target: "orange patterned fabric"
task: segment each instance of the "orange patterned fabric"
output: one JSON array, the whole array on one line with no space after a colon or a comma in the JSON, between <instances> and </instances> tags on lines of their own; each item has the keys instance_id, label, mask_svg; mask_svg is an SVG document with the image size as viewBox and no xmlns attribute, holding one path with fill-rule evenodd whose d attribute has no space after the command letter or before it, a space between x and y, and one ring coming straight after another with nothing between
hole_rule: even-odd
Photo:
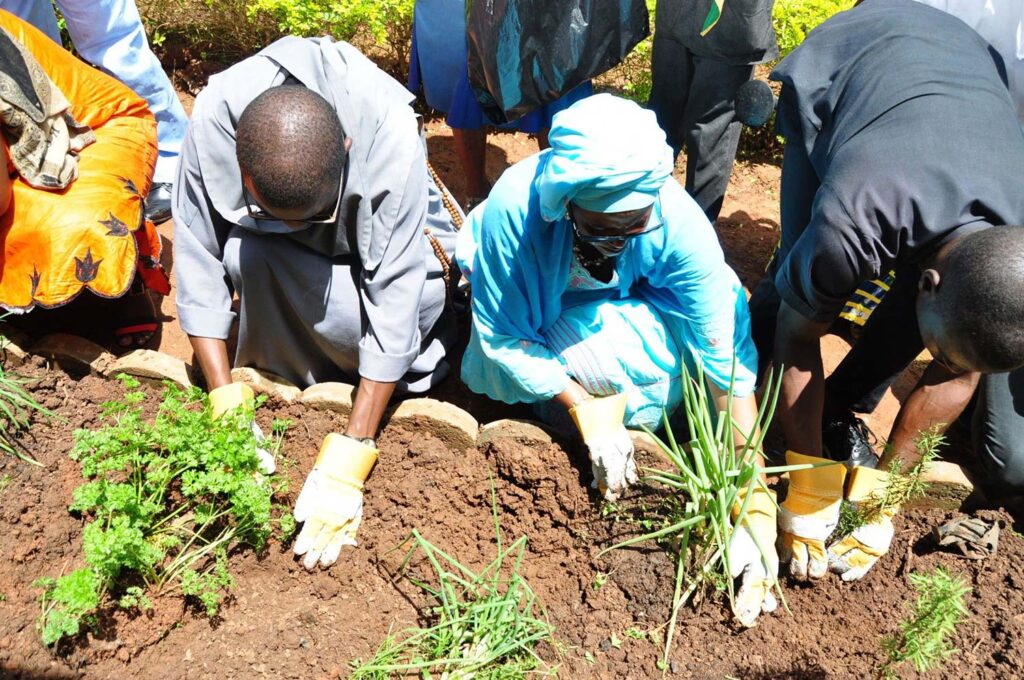
<instances>
[{"instance_id":1,"label":"orange patterned fabric","mask_svg":"<svg viewBox=\"0 0 1024 680\"><path fill-rule=\"evenodd\" d=\"M117 80L80 61L35 28L0 9L0 25L28 48L70 103L72 116L93 129L98 140L81 152L78 178L66 190L53 192L36 189L15 178L11 206L0 219L0 307L24 312L36 306L51 308L65 304L85 290L106 298L119 297L128 291L138 270L143 282L161 294L168 293L167 277L160 267L160 239L153 225L144 219L143 199L148 193L157 156L156 122L143 99Z\"/></svg>"}]
</instances>

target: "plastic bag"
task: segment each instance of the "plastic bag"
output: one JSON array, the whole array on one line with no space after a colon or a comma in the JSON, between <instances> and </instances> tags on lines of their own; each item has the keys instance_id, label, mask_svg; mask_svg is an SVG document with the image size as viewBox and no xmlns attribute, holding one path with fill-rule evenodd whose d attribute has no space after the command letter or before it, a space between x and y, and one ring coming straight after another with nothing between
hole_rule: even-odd
<instances>
[{"instance_id":1,"label":"plastic bag","mask_svg":"<svg viewBox=\"0 0 1024 680\"><path fill-rule=\"evenodd\" d=\"M578 85L612 68L621 62L634 46L650 34L648 13L645 0L466 0L469 81L483 110L497 124L512 121L541 106L557 99Z\"/></svg>"}]
</instances>

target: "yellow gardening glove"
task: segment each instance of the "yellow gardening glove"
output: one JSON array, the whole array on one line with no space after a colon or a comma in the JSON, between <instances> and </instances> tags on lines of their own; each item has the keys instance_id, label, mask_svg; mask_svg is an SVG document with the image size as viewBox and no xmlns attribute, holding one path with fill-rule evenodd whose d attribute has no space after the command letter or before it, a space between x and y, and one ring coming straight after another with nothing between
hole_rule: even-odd
<instances>
[{"instance_id":1,"label":"yellow gardening glove","mask_svg":"<svg viewBox=\"0 0 1024 680\"><path fill-rule=\"evenodd\" d=\"M840 575L843 581L851 581L859 579L867 573L880 557L887 553L894 536L894 529L892 519L899 510L899 506L885 507L871 520L829 547L828 558L831 571ZM885 492L889 476L886 472L858 466L853 469L847 497L851 503L859 504L873 496L880 500Z\"/></svg>"},{"instance_id":2,"label":"yellow gardening glove","mask_svg":"<svg viewBox=\"0 0 1024 680\"><path fill-rule=\"evenodd\" d=\"M247 405L250 409L254 408L254 394L251 388L243 383L228 383L209 392L209 400L212 416L216 419L228 412ZM257 424L252 420L251 427L257 444L256 453L259 458L259 469L261 473L269 475L276 471L276 465L273 455L261 444L265 441L265 437Z\"/></svg>"},{"instance_id":3,"label":"yellow gardening glove","mask_svg":"<svg viewBox=\"0 0 1024 680\"><path fill-rule=\"evenodd\" d=\"M318 456L300 492L294 508L295 521L305 523L293 547L294 554L304 556L303 565L308 571L318 563L326 568L337 560L343 545L356 546L355 535L362 518L363 498L363 485L378 457L378 451L375 447L341 434L331 433L325 437Z\"/></svg>"},{"instance_id":4,"label":"yellow gardening glove","mask_svg":"<svg viewBox=\"0 0 1024 680\"><path fill-rule=\"evenodd\" d=\"M634 458L634 446L624 425L624 420L627 398L625 394L616 394L611 396L594 398L579 403L573 407L569 411L589 451L594 479L592 486L600 491L606 500L613 501L631 484L637 482L637 473Z\"/></svg>"},{"instance_id":5,"label":"yellow gardening glove","mask_svg":"<svg viewBox=\"0 0 1024 680\"><path fill-rule=\"evenodd\" d=\"M776 510L775 493L755 485L741 525L735 528L728 551L730 572L733 579L743 577L733 605L733 612L739 622L746 627L753 627L761 612L767 613L775 610L777 602L772 590L778 571L778 557L776 551ZM731 513L734 523L742 505L747 489L742 489ZM758 546L766 551L763 556Z\"/></svg>"},{"instance_id":6,"label":"yellow gardening glove","mask_svg":"<svg viewBox=\"0 0 1024 680\"><path fill-rule=\"evenodd\" d=\"M791 471L787 497L781 505L779 515L779 527L781 531L780 559L788 563L790 575L801 581L823 577L829 568L824 542L834 530L838 523L846 470L840 463L822 467ZM832 461L786 451L786 465L828 463Z\"/></svg>"}]
</instances>

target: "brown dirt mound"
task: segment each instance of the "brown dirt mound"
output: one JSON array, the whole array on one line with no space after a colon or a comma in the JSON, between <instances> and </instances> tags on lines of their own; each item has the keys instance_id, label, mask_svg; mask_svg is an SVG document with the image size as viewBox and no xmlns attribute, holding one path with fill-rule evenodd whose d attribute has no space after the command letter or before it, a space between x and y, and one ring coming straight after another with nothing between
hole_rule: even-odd
<instances>
[{"instance_id":1,"label":"brown dirt mound","mask_svg":"<svg viewBox=\"0 0 1024 680\"><path fill-rule=\"evenodd\" d=\"M100 403L122 394L118 385L91 376L77 381L36 368L35 395L65 420L35 423L22 442L46 467L37 468L0 456L0 479L9 479L0 495L0 637L0 676L16 678L309 678L346 676L350 659L369 657L387 634L418 622L430 600L405 578L395 576L405 552L395 549L414 527L437 546L476 569L494 557L495 542L491 511L492 479L505 538L530 537L524 571L556 629L557 645L541 653L558 664L560 678L656 678L660 628L670 613L673 563L656 547L620 550L598 559L597 552L632 529L600 514L583 457L555 445L533 448L509 439L495 440L481 449L451 450L428 432L389 427L382 434L380 463L367 485L365 516L358 547L347 551L331 571L307 574L293 558L289 546L274 542L262 556L244 552L231 558L238 585L220 618L212 622L179 597L157 597L154 612L139 616L114 611L96 630L52 652L43 647L34 626L39 612L33 580L81 567L81 521L66 511L79 478L77 464L67 458L74 428L97 426ZM1006 530L997 557L974 564L932 550L928 532L945 514L913 510L899 519L893 550L861 584L845 585L832 578L814 587L785 587L791 612L766 616L757 628L743 632L733 625L720 597L710 597L699 610L683 610L669 673L677 677L808 678L869 677L880 662L879 640L894 630L914 599L906 574L942 564L965 575L975 588L968 602L971 614L951 644L959 650L945 669L927 677L1004 678L1016 676L1022 663L1021 638L1024 633L1024 578L1020 571L1024 539ZM257 415L266 428L275 416L294 420L283 446L294 497L324 435L343 426L333 414L271 403ZM629 630L654 632L643 640L626 635ZM157 402L153 395L145 406L151 413Z\"/></svg>"}]
</instances>

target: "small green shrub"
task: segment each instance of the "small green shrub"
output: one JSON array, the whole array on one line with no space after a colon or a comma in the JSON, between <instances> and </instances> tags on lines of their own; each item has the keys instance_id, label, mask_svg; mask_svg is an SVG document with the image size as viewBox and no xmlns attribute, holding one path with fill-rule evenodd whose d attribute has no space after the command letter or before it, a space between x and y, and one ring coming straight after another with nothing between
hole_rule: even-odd
<instances>
[{"instance_id":1,"label":"small green shrub","mask_svg":"<svg viewBox=\"0 0 1024 680\"><path fill-rule=\"evenodd\" d=\"M776 0L773 11L773 21L780 50L780 58L784 57L801 44L810 31L838 12L851 8L855 0Z\"/></svg>"},{"instance_id":2,"label":"small green shrub","mask_svg":"<svg viewBox=\"0 0 1024 680\"><path fill-rule=\"evenodd\" d=\"M252 55L284 34L273 19L263 14L250 15L247 0L177 0L171 3L164 0L136 0L151 44L164 59L164 67L173 75L172 62L180 60L175 66L190 67L189 60L197 58L213 64L203 64L202 82L190 83L188 89L197 90L205 83L205 75L220 70L222 66Z\"/></svg>"},{"instance_id":3,"label":"small green shrub","mask_svg":"<svg viewBox=\"0 0 1024 680\"><path fill-rule=\"evenodd\" d=\"M376 61L380 67L402 80L408 70L408 56L411 38L414 0L248 0L248 13L251 18L265 15L273 19L284 34L307 36L329 35L336 39L351 42Z\"/></svg>"},{"instance_id":4,"label":"small green shrub","mask_svg":"<svg viewBox=\"0 0 1024 680\"><path fill-rule=\"evenodd\" d=\"M922 477L932 463L939 458L938 452L946 440L941 430L945 425L938 425L920 433L914 443L915 447L921 458L907 470L903 470L903 464L896 459L891 462L888 469L889 479L883 492L874 494L857 504L843 500L840 509L840 519L834 535L837 539L847 535L856 529L879 518L885 510L901 506L925 495L929 485Z\"/></svg>"},{"instance_id":5,"label":"small green shrub","mask_svg":"<svg viewBox=\"0 0 1024 680\"><path fill-rule=\"evenodd\" d=\"M227 564L227 553L241 546L262 550L276 523L286 530L295 526L286 508L272 504L273 494L284 491L286 477L266 478L259 475L256 442L249 425L253 412L243 409L213 420L204 393L196 388L183 391L169 384L153 423L142 420L140 405L146 396L135 379L120 376L127 389L124 398L104 403L102 417L108 423L98 430L77 430L71 458L79 461L86 482L74 490L70 510L90 518L82 533L86 567L56 579L42 578L35 585L43 589L41 629L43 641L48 645L79 631L104 603L107 593L121 593L115 601L121 608L151 609L148 590L158 593L176 588L187 597L194 597L211 617L216 614L225 593L234 585Z\"/></svg>"},{"instance_id":6,"label":"small green shrub","mask_svg":"<svg viewBox=\"0 0 1024 680\"><path fill-rule=\"evenodd\" d=\"M882 646L888 660L880 670L883 678L898 678L895 669L899 664L909 661L919 673L937 668L956 651L949 644L948 638L954 634L957 625L967 618L968 614L964 598L972 589L962 577L952 575L940 566L932 573L913 573L908 577L919 594L911 618L903 621L899 625L900 632L884 638Z\"/></svg>"}]
</instances>

